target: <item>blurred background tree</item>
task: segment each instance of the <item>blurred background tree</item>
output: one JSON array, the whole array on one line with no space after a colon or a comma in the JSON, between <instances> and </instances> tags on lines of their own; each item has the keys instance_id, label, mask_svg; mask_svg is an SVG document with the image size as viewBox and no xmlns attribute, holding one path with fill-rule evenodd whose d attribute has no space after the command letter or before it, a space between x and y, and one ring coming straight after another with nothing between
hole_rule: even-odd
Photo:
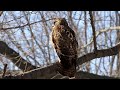
<instances>
[{"instance_id":1,"label":"blurred background tree","mask_svg":"<svg viewBox=\"0 0 120 90\"><path fill-rule=\"evenodd\" d=\"M80 57L86 54L94 51L94 46L92 30L90 20L89 12L87 11L2 11L4 12L0 12L0 41L3 41L10 47L18 53L28 62L37 67L42 67L47 66L53 63L58 61L58 57L55 51L52 46L50 37L51 29L53 23L52 19L57 17L64 18L68 21L70 27L75 31L77 38L79 46L78 51L78 56ZM114 46L118 43L120 42L120 31L119 33L120 25L120 15L118 11L93 11L93 15L96 33L96 41L97 48L98 50L110 48ZM106 57L97 58L91 61L90 61L78 66L78 70L86 71L94 74L110 76L120 77L120 54ZM1 53L0 58L0 70L2 71L4 68L4 64L7 64L7 71L12 70L12 71L16 70L20 70L14 63L3 55Z\"/></svg>"}]
</instances>

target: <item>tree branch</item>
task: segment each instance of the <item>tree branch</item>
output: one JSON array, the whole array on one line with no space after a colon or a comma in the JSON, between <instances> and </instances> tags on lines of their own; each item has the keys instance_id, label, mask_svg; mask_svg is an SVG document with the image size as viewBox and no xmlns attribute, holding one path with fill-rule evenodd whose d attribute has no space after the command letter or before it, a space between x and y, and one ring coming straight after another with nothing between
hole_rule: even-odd
<instances>
[{"instance_id":1,"label":"tree branch","mask_svg":"<svg viewBox=\"0 0 120 90\"><path fill-rule=\"evenodd\" d=\"M12 76L4 77L5 78L11 78L26 79L39 79L37 78L42 79L46 79L47 77L47 79L52 77L56 75L57 73L58 68L58 64L56 63L52 64L52 65L42 68L35 69L28 72L25 72L24 74L16 76ZM119 53L118 52L120 49L120 43L115 46L111 48L107 49L100 50L90 53L87 54L79 58L78 57L77 64L78 64L80 65L84 63L93 59L102 57L115 55ZM0 42L0 48L1 46L0 51L0 53L5 54L3 53L7 51L6 56L9 57L15 57L13 54L12 56L13 51L13 49L11 53L11 49L8 48L8 46L6 46L6 44L2 42ZM100 77L96 77L96 76L94 77L94 75L90 76L86 74L86 75L87 76L83 75L86 73L84 73L81 71L80 73L76 73L76 78L82 78L80 77L85 78L91 78L89 77L93 78L106 78L102 76ZM17 59L13 60L11 61L16 61ZM85 76L85 77L80 76L82 75ZM23 61L25 61L24 58ZM15 55L17 56L19 55Z\"/></svg>"},{"instance_id":2,"label":"tree branch","mask_svg":"<svg viewBox=\"0 0 120 90\"><path fill-rule=\"evenodd\" d=\"M75 79L118 79L118 78L106 76L103 76L91 73L80 71L79 70L76 74Z\"/></svg>"},{"instance_id":3,"label":"tree branch","mask_svg":"<svg viewBox=\"0 0 120 90\"><path fill-rule=\"evenodd\" d=\"M24 78L28 79L33 78L40 78L44 79L46 78L50 78L56 75L57 73L58 68L58 64L56 63L53 64L49 66L42 68L40 68L33 70L30 69L34 69L35 67L31 65L31 64L27 62L17 53L6 45L4 42L0 41L0 53L4 55L10 59L11 59L11 61L15 63L17 60L21 59L21 63L22 62L20 66L20 68L24 70L25 66L24 62L25 62L29 65L27 67L31 68L28 70L32 70L28 72L23 73L25 74L23 75L13 76L13 78ZM98 50L94 52L90 53L87 54L79 58L78 57L77 64L78 64L80 65L88 61L93 60L93 59L102 57L115 55L118 54L118 50L120 49L120 43L118 44L117 45L113 47L108 49ZM19 66L19 64L15 64L18 66ZM15 58L16 57L18 58Z\"/></svg>"},{"instance_id":4,"label":"tree branch","mask_svg":"<svg viewBox=\"0 0 120 90\"><path fill-rule=\"evenodd\" d=\"M8 58L19 68L24 71L28 71L36 68L36 67L32 65L20 56L19 53L18 53L9 47L5 42L1 41L0 42L0 53L4 55Z\"/></svg>"},{"instance_id":5,"label":"tree branch","mask_svg":"<svg viewBox=\"0 0 120 90\"><path fill-rule=\"evenodd\" d=\"M111 48L107 49L98 50L94 52L90 53L87 54L79 58L78 57L77 64L79 64L80 65L86 62L94 59L97 58L109 56L116 55L118 54L118 50L120 49L120 43L115 46Z\"/></svg>"},{"instance_id":6,"label":"tree branch","mask_svg":"<svg viewBox=\"0 0 120 90\"><path fill-rule=\"evenodd\" d=\"M48 67L39 68L26 72L23 74L22 74L15 76L7 76L2 79L49 79L57 74L58 65L57 67L57 65L59 64L55 63L54 64L47 66Z\"/></svg>"},{"instance_id":7,"label":"tree branch","mask_svg":"<svg viewBox=\"0 0 120 90\"><path fill-rule=\"evenodd\" d=\"M92 28L93 34L94 47L94 51L97 51L96 40L96 35L94 22L92 12L93 11L89 11L90 19Z\"/></svg>"},{"instance_id":8,"label":"tree branch","mask_svg":"<svg viewBox=\"0 0 120 90\"><path fill-rule=\"evenodd\" d=\"M23 74L16 76L8 76L1 78L4 79L50 79L50 78L55 76L57 74L59 73L56 72L57 64L54 64L49 66L48 67L35 69L36 70L32 70ZM102 76L90 73L81 71L79 71L75 74L75 78L73 79L118 79L118 78L106 76ZM59 76L56 76L56 78L53 79L70 79L68 77L64 77L64 75L62 78L62 75L57 75Z\"/></svg>"},{"instance_id":9,"label":"tree branch","mask_svg":"<svg viewBox=\"0 0 120 90\"><path fill-rule=\"evenodd\" d=\"M5 28L0 28L0 30L6 30L13 29L22 28L26 26L35 24L40 22L44 22L54 19L52 18L53 19L43 20L45 21L42 20L31 23L23 24L25 25L11 27Z\"/></svg>"},{"instance_id":10,"label":"tree branch","mask_svg":"<svg viewBox=\"0 0 120 90\"><path fill-rule=\"evenodd\" d=\"M111 31L114 30L120 30L120 26L115 26L117 27L111 27L97 31L96 34L96 38L101 34L105 32ZM89 43L86 45L81 48L84 48L91 44L92 42L93 44L93 37L90 42L91 43Z\"/></svg>"}]
</instances>

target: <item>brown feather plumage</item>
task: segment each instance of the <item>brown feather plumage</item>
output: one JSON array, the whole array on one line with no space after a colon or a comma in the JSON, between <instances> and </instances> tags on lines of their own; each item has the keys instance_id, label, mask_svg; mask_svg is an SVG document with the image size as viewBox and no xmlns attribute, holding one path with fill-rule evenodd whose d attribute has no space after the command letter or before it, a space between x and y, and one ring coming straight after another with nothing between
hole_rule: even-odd
<instances>
[{"instance_id":1,"label":"brown feather plumage","mask_svg":"<svg viewBox=\"0 0 120 90\"><path fill-rule=\"evenodd\" d=\"M66 22L65 18L56 18L54 21L54 26L52 28L52 41L55 49L59 58L60 58L61 70L62 71L59 71L61 74L66 76L73 77L76 71L76 67L77 53L77 49L78 45L75 35L74 31L69 27L67 21Z\"/></svg>"}]
</instances>

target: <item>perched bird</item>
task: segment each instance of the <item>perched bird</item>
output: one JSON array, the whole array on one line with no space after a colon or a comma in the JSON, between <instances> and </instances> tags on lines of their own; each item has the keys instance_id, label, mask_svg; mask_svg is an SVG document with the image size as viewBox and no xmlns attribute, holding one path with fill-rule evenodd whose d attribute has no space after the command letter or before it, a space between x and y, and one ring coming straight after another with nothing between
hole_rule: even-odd
<instances>
[{"instance_id":1,"label":"perched bird","mask_svg":"<svg viewBox=\"0 0 120 90\"><path fill-rule=\"evenodd\" d=\"M54 24L52 28L52 39L53 45L60 60L60 62L61 70L59 71L62 75L72 77L74 77L74 75L76 71L76 67L77 53L78 43L76 39L75 32L69 27L67 22L65 18L55 18L54 20Z\"/></svg>"}]
</instances>

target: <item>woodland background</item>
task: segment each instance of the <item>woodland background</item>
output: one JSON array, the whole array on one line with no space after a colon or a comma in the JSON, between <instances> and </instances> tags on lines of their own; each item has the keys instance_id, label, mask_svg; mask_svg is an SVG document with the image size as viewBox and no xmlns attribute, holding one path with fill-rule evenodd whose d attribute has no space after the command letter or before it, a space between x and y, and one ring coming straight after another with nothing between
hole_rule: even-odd
<instances>
[{"instance_id":1,"label":"woodland background","mask_svg":"<svg viewBox=\"0 0 120 90\"><path fill-rule=\"evenodd\" d=\"M58 57L53 47L52 47L50 35L51 35L51 29L53 22L53 18L66 18L70 27L75 31L79 46L78 50L77 71L76 75L75 76L76 79L110 79L119 78L120 76L120 30L120 16L119 11L0 11L0 68L1 78L7 78L30 79L34 79L32 78L39 79L68 79L68 77L65 77L61 75L57 75L57 66L56 62L58 61Z\"/></svg>"}]
</instances>

